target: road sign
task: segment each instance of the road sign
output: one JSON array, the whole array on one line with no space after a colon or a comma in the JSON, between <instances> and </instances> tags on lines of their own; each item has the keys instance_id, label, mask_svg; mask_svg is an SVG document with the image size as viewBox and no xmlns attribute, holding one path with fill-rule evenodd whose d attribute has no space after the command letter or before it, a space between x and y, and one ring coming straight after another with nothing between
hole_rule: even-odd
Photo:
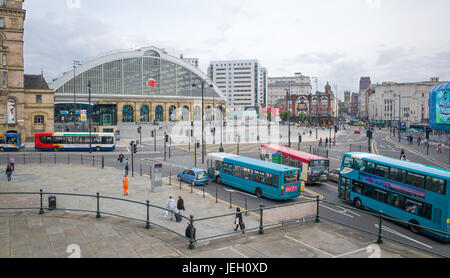
<instances>
[{"instance_id":1,"label":"road sign","mask_svg":"<svg viewBox=\"0 0 450 278\"><path fill-rule=\"evenodd\" d=\"M80 112L80 116L81 122L86 122L87 120L86 110L81 110Z\"/></svg>"}]
</instances>

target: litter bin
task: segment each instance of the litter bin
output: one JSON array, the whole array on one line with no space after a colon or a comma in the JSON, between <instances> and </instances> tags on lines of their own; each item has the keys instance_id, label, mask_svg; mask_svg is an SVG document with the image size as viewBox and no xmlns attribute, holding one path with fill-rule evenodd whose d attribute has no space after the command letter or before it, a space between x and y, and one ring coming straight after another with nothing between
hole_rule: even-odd
<instances>
[{"instance_id":1,"label":"litter bin","mask_svg":"<svg viewBox=\"0 0 450 278\"><path fill-rule=\"evenodd\" d=\"M52 195L51 194L48 198L48 208L49 210L53 210L56 209L56 196Z\"/></svg>"}]
</instances>

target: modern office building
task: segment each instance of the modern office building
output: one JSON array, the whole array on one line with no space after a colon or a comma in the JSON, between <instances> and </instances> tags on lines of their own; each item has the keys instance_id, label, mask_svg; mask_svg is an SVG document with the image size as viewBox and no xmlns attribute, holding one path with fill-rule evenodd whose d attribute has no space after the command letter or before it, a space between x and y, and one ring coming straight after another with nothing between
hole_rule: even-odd
<instances>
[{"instance_id":1,"label":"modern office building","mask_svg":"<svg viewBox=\"0 0 450 278\"><path fill-rule=\"evenodd\" d=\"M163 50L153 47L146 47L131 51L125 51L113 53L90 60L67 72L50 84L51 88L55 90L55 122L72 122L79 119L79 111L83 109L89 111L89 91L92 108L92 118L99 131L115 131L118 122L142 122L183 120L188 121L201 119L202 112L202 90L203 92L203 107L206 120L212 116L212 107L225 106L223 94L211 81L207 76L196 67L180 58L169 55ZM89 81L91 85L89 90Z\"/></svg>"},{"instance_id":2,"label":"modern office building","mask_svg":"<svg viewBox=\"0 0 450 278\"><path fill-rule=\"evenodd\" d=\"M275 107L279 103L286 101L286 93L289 89L291 95L307 95L311 94L312 90L311 82L310 77L304 76L300 73L295 73L295 75L290 77L269 77L268 80L267 107Z\"/></svg>"},{"instance_id":3,"label":"modern office building","mask_svg":"<svg viewBox=\"0 0 450 278\"><path fill-rule=\"evenodd\" d=\"M370 77L362 77L360 78L359 91L361 91L359 92L364 91L370 88L371 82L371 81Z\"/></svg>"},{"instance_id":4,"label":"modern office building","mask_svg":"<svg viewBox=\"0 0 450 278\"><path fill-rule=\"evenodd\" d=\"M244 109L249 108L255 108L258 112L258 108L264 106L267 95L267 70L261 66L258 60L229 60L225 61L211 61L208 70L208 75L224 95L228 108L240 108Z\"/></svg>"}]
</instances>

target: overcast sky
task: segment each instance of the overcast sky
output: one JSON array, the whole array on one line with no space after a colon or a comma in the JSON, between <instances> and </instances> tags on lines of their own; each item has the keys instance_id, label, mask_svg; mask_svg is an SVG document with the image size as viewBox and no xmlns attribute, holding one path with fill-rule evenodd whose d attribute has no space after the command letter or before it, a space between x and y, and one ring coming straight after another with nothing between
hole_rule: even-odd
<instances>
[{"instance_id":1,"label":"overcast sky","mask_svg":"<svg viewBox=\"0 0 450 278\"><path fill-rule=\"evenodd\" d=\"M269 77L291 76L296 72L319 79L319 89L322 90L327 81L338 88L339 98L343 99L343 90L358 91L360 76L370 76L373 83L387 81L407 82L424 81L437 75L442 80L450 80L450 1L446 0L253 0L53 0L25 0L23 7L27 10L25 24L25 73L40 73L42 68L48 82L70 69L74 59L84 61L112 50L134 48L146 45L165 48L171 55L200 58L199 68L205 73L210 60L247 59L258 59L262 65L268 69Z\"/></svg>"}]
</instances>

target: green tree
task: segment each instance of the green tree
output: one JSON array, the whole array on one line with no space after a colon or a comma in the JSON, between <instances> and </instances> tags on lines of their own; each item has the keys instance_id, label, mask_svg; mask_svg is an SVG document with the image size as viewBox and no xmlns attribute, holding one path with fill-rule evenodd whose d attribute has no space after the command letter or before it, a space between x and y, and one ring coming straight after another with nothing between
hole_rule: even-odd
<instances>
[{"instance_id":1,"label":"green tree","mask_svg":"<svg viewBox=\"0 0 450 278\"><path fill-rule=\"evenodd\" d=\"M267 120L270 121L271 121L271 117L272 117L270 109L267 114Z\"/></svg>"},{"instance_id":2,"label":"green tree","mask_svg":"<svg viewBox=\"0 0 450 278\"><path fill-rule=\"evenodd\" d=\"M306 117L304 112L301 112L299 115L299 120L302 124L305 120L305 116Z\"/></svg>"},{"instance_id":3,"label":"green tree","mask_svg":"<svg viewBox=\"0 0 450 278\"><path fill-rule=\"evenodd\" d=\"M306 116L306 121L310 124L312 121L312 116L308 113Z\"/></svg>"}]
</instances>

